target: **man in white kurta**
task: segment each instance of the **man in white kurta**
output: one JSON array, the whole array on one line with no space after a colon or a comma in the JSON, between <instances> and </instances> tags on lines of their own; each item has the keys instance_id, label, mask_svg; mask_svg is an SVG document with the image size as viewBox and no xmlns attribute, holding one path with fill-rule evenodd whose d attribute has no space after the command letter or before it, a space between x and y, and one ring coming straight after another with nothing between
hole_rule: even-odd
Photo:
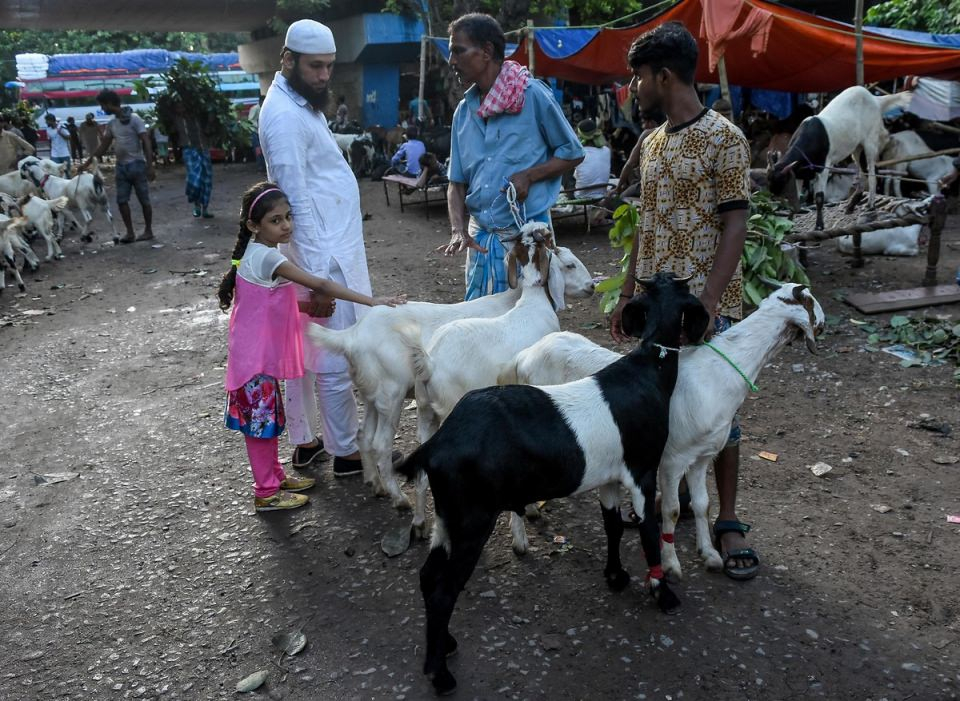
<instances>
[{"instance_id":1,"label":"man in white kurta","mask_svg":"<svg viewBox=\"0 0 960 701\"><path fill-rule=\"evenodd\" d=\"M292 239L285 253L297 265L312 274L339 282L357 292L371 294L363 237L358 183L331 133L322 110L335 55L334 38L327 27L311 20L302 20L289 26L282 58L282 69L275 76L259 114L259 135L270 179L287 194L295 223ZM358 422L357 407L345 357L304 346L306 376L286 382L287 429L295 450L294 461L305 467L319 455L319 448L313 449L316 433L314 425L319 400L325 450L335 456L334 475L354 474L361 471L357 440ZM319 323L335 329L343 329L355 323L362 308L341 300L332 316L323 319L301 314L303 324ZM310 291L302 289L301 300L311 300Z\"/></svg>"}]
</instances>

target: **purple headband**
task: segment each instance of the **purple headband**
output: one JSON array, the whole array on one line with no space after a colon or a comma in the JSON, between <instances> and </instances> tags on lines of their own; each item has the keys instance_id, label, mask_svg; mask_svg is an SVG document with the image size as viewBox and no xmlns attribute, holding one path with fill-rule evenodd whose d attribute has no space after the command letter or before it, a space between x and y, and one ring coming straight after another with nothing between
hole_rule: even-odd
<instances>
[{"instance_id":1,"label":"purple headband","mask_svg":"<svg viewBox=\"0 0 960 701\"><path fill-rule=\"evenodd\" d=\"M248 217L252 212L259 200L267 194L271 192L282 192L279 188L274 187L263 190L260 194L256 196L252 202L248 211Z\"/></svg>"}]
</instances>

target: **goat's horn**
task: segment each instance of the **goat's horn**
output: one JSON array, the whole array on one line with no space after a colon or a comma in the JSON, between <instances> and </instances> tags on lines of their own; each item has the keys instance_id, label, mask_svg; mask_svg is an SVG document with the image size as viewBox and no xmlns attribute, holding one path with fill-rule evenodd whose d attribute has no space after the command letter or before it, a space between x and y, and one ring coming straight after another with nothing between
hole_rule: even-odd
<instances>
[{"instance_id":1,"label":"goat's horn","mask_svg":"<svg viewBox=\"0 0 960 701\"><path fill-rule=\"evenodd\" d=\"M648 287L653 284L653 277L645 278L635 277L636 283L641 285L645 287Z\"/></svg>"},{"instance_id":2,"label":"goat's horn","mask_svg":"<svg viewBox=\"0 0 960 701\"><path fill-rule=\"evenodd\" d=\"M677 282L682 282L686 283L690 281L694 276L694 274L690 274L690 275L683 277L677 277L675 276L674 280Z\"/></svg>"}]
</instances>

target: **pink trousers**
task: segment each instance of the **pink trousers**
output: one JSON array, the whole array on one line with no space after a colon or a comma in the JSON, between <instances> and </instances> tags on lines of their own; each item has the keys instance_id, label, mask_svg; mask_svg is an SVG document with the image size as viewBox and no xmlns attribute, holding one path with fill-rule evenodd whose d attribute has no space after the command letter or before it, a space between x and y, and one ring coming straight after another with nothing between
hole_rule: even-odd
<instances>
[{"instance_id":1,"label":"pink trousers","mask_svg":"<svg viewBox=\"0 0 960 701\"><path fill-rule=\"evenodd\" d=\"M285 477L285 473L278 460L278 437L266 439L253 437L245 435L244 437L254 479L254 486L255 496L261 498L269 497L276 493Z\"/></svg>"}]
</instances>

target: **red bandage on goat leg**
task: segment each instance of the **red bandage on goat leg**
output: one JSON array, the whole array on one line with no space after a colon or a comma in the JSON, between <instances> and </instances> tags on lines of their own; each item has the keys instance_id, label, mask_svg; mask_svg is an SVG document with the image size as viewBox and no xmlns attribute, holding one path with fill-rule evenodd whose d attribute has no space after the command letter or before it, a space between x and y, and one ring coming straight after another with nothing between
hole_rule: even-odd
<instances>
[{"instance_id":1,"label":"red bandage on goat leg","mask_svg":"<svg viewBox=\"0 0 960 701\"><path fill-rule=\"evenodd\" d=\"M656 565L648 569L645 582L650 582L651 579L662 580L664 579L663 571L661 565Z\"/></svg>"},{"instance_id":2,"label":"red bandage on goat leg","mask_svg":"<svg viewBox=\"0 0 960 701\"><path fill-rule=\"evenodd\" d=\"M674 533L661 533L661 538L664 543L673 544L674 542Z\"/></svg>"}]
</instances>

